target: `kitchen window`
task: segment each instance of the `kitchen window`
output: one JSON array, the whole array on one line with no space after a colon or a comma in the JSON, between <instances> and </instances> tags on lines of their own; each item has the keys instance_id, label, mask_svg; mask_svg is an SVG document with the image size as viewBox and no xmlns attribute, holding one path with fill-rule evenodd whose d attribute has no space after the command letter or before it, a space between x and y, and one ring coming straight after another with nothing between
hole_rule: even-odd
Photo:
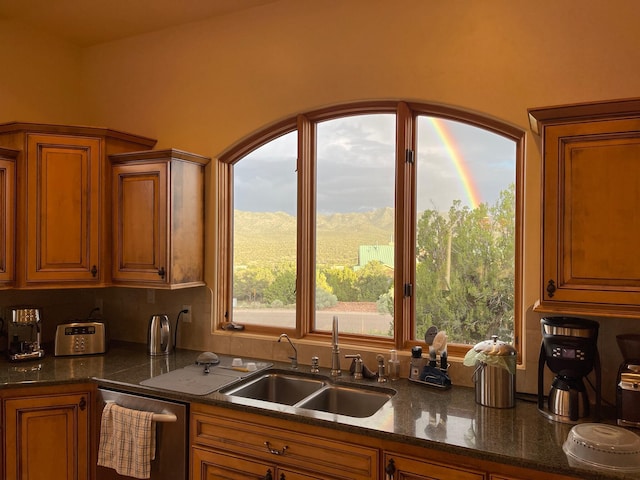
<instances>
[{"instance_id":1,"label":"kitchen window","mask_svg":"<svg viewBox=\"0 0 640 480\"><path fill-rule=\"evenodd\" d=\"M404 348L423 343L426 329L432 324L448 333L452 353L467 351L468 346L495 334L519 347L521 327L520 282L523 131L500 122L447 107L400 102L367 102L308 112L275 125L231 148L221 156L218 168L219 265L217 316L225 320L219 326L242 325L248 331L272 335L287 332L297 337L329 335L333 315L339 316L341 335L356 343Z\"/></svg>"}]
</instances>

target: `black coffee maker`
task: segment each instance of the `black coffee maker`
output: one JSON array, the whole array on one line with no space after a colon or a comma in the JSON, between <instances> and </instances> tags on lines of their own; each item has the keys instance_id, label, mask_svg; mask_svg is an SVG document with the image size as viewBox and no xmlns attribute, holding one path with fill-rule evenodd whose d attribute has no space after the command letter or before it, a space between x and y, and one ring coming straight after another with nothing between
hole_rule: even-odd
<instances>
[{"instance_id":1,"label":"black coffee maker","mask_svg":"<svg viewBox=\"0 0 640 480\"><path fill-rule=\"evenodd\" d=\"M597 346L599 324L594 321L572 317L549 317L541 319L541 323L543 339L540 352L538 372L538 407L541 413L551 420L566 423L579 423L583 421L599 419L601 399L601 379L600 362ZM591 415L590 403L584 380L591 371L595 372L596 381L595 390L595 402L593 415ZM546 403L543 390L545 363L555 375Z\"/></svg>"}]
</instances>

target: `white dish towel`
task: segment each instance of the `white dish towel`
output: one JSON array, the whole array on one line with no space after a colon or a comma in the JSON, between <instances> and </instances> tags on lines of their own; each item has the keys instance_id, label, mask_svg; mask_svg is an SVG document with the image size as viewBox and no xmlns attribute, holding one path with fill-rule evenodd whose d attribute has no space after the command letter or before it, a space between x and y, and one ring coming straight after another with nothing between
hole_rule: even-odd
<instances>
[{"instance_id":1,"label":"white dish towel","mask_svg":"<svg viewBox=\"0 0 640 480\"><path fill-rule=\"evenodd\" d=\"M107 402L102 413L98 459L98 465L114 469L118 474L141 479L150 479L151 462L155 457L155 423L153 419L153 413L125 408L112 402Z\"/></svg>"}]
</instances>

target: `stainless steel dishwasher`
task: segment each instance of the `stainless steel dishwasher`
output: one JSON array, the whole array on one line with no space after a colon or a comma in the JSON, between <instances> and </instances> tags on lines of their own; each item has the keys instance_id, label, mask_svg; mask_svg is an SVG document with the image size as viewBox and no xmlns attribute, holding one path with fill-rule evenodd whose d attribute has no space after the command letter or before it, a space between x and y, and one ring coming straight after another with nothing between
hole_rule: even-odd
<instances>
[{"instance_id":1,"label":"stainless steel dishwasher","mask_svg":"<svg viewBox=\"0 0 640 480\"><path fill-rule=\"evenodd\" d=\"M169 421L156 421L156 451L155 458L151 463L151 480L188 480L188 404L143 396L119 391L100 388L98 392L97 405L97 425L99 430L101 420L102 412L106 403L111 401L123 407L133 409L153 412L160 415L159 420L169 419ZM114 469L96 466L97 480L131 479L118 474ZM98 430L97 443L99 445L99 432ZM172 415L176 417L174 422Z\"/></svg>"}]
</instances>

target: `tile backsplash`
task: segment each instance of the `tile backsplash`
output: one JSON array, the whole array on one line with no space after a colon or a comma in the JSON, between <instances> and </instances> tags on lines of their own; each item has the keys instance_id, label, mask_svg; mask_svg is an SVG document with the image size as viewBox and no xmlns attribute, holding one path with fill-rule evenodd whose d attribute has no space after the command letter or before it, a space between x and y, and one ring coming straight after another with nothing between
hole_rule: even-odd
<instances>
[{"instance_id":1,"label":"tile backsplash","mask_svg":"<svg viewBox=\"0 0 640 480\"><path fill-rule=\"evenodd\" d=\"M112 288L41 290L0 290L0 315L5 319L8 307L19 305L27 305L42 308L42 340L45 345L53 341L57 324L78 320L84 320L97 305L103 308L93 316L105 321L110 339L146 344L149 318L154 314L167 314L170 320L172 338L178 314L184 305L191 305L192 323L180 322L177 333L177 346L200 351L207 350L222 354L242 355L287 362L288 351L272 339L244 334L240 335L222 332L218 335L211 335L211 325L213 294L209 287L201 287L173 290L162 290L110 287ZM640 334L640 319L601 318L596 320L600 323L598 347L602 364L603 396L606 402L615 403L615 383L618 368L623 359L616 342L616 335L622 333ZM518 392L537 393L537 364L541 338L539 320L542 315L528 310L525 320L525 334L524 369L519 369L516 377ZM315 342L296 341L299 351L299 360L302 365L310 364L311 355L319 355L323 366L330 358L328 345L324 348ZM471 373L468 367L455 363L450 371L454 384L471 386ZM401 375L408 376L408 355L402 355L401 360ZM359 352L371 365L375 365L375 352ZM552 375L547 375L548 384ZM350 350L345 346L344 351Z\"/></svg>"}]
</instances>

